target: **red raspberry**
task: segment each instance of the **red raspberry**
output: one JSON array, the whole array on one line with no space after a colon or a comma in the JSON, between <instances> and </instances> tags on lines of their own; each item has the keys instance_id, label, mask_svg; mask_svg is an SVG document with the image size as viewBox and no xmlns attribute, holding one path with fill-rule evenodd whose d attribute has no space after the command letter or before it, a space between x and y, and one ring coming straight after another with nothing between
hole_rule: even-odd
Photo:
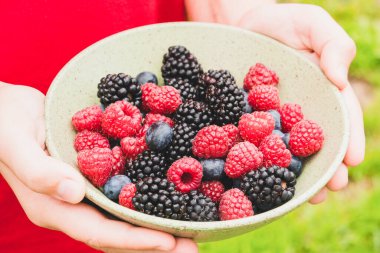
<instances>
[{"instance_id":1,"label":"red raspberry","mask_svg":"<svg viewBox=\"0 0 380 253\"><path fill-rule=\"evenodd\" d=\"M203 128L197 133L193 141L192 146L192 150L194 155L200 158L217 158L224 157L228 151L228 147L229 141L228 135L223 129L223 128L215 125L211 125Z\"/></svg>"},{"instance_id":2,"label":"red raspberry","mask_svg":"<svg viewBox=\"0 0 380 253\"><path fill-rule=\"evenodd\" d=\"M249 142L245 141L246 142L241 142L232 147L227 156L225 164L224 170L227 176L231 178L237 178L252 170L258 169L262 163L263 157L262 153L258 149L255 145Z\"/></svg>"},{"instance_id":3,"label":"red raspberry","mask_svg":"<svg viewBox=\"0 0 380 253\"><path fill-rule=\"evenodd\" d=\"M261 63L257 63L257 64L251 67L250 68L244 79L244 88L247 92L248 91L253 87L259 85L277 85L279 81L279 79L275 72L269 69Z\"/></svg>"},{"instance_id":4,"label":"red raspberry","mask_svg":"<svg viewBox=\"0 0 380 253\"><path fill-rule=\"evenodd\" d=\"M219 206L219 215L221 220L230 220L242 218L252 216L254 215L254 213L251 201L246 197L242 191L236 188L234 188L227 191L222 195Z\"/></svg>"},{"instance_id":5,"label":"red raspberry","mask_svg":"<svg viewBox=\"0 0 380 253\"><path fill-rule=\"evenodd\" d=\"M149 100L151 99L151 94L153 91L154 90L158 88L160 86L158 86L154 83L145 83L145 84L141 86L142 98L142 107L144 111L149 111L149 108L147 107L148 101Z\"/></svg>"},{"instance_id":6,"label":"red raspberry","mask_svg":"<svg viewBox=\"0 0 380 253\"><path fill-rule=\"evenodd\" d=\"M193 158L189 157L183 157L173 163L170 167L167 172L167 177L169 181L175 184L177 190L183 193L187 193L198 188L200 186L203 173L202 167L199 161Z\"/></svg>"},{"instance_id":7,"label":"red raspberry","mask_svg":"<svg viewBox=\"0 0 380 253\"><path fill-rule=\"evenodd\" d=\"M242 139L239 133L239 129L234 125L232 124L229 124L222 126L223 130L227 133L229 141L228 148L229 149L230 149L237 143L241 142L242 140Z\"/></svg>"},{"instance_id":8,"label":"red raspberry","mask_svg":"<svg viewBox=\"0 0 380 253\"><path fill-rule=\"evenodd\" d=\"M120 139L129 136L135 135L139 131L141 127L142 117L139 109L128 102L124 101L117 101L107 107L104 113L102 124L103 132L109 136L113 138Z\"/></svg>"},{"instance_id":9,"label":"red raspberry","mask_svg":"<svg viewBox=\"0 0 380 253\"><path fill-rule=\"evenodd\" d=\"M144 125L146 125L150 126L154 123L158 121L162 121L166 123L171 127L174 127L174 121L171 119L165 116L160 114L159 114L150 113L146 114L144 121Z\"/></svg>"},{"instance_id":10,"label":"red raspberry","mask_svg":"<svg viewBox=\"0 0 380 253\"><path fill-rule=\"evenodd\" d=\"M135 196L136 190L135 184L131 183L130 184L126 184L121 190L119 196L119 204L130 209L135 210L135 208L132 201L133 197Z\"/></svg>"},{"instance_id":11,"label":"red raspberry","mask_svg":"<svg viewBox=\"0 0 380 253\"><path fill-rule=\"evenodd\" d=\"M132 159L136 158L136 156L146 150L147 150L148 147L147 146L144 138L128 137L124 137L120 142L121 147L127 159Z\"/></svg>"},{"instance_id":12,"label":"red raspberry","mask_svg":"<svg viewBox=\"0 0 380 253\"><path fill-rule=\"evenodd\" d=\"M89 130L85 130L81 132L80 132L76 135L74 143L74 147L77 152L87 149L92 149L96 147L101 148L110 148L110 145L108 139L97 132L87 131Z\"/></svg>"},{"instance_id":13,"label":"red raspberry","mask_svg":"<svg viewBox=\"0 0 380 253\"><path fill-rule=\"evenodd\" d=\"M120 146L115 146L112 150L112 156L113 154L112 160L113 166L111 174L111 176L117 175L124 174L125 170L126 158Z\"/></svg>"},{"instance_id":14,"label":"red raspberry","mask_svg":"<svg viewBox=\"0 0 380 253\"><path fill-rule=\"evenodd\" d=\"M95 131L101 131L101 124L103 113L100 107L101 106L94 105L81 110L75 113L73 117L72 118L72 123L75 129L79 132L84 130Z\"/></svg>"},{"instance_id":15,"label":"red raspberry","mask_svg":"<svg viewBox=\"0 0 380 253\"><path fill-rule=\"evenodd\" d=\"M250 142L258 146L263 138L271 134L274 129L275 125L275 121L273 117L270 113L266 112L261 112L257 111L250 114L244 114L240 119L238 124L238 128L240 132L240 136L245 140Z\"/></svg>"},{"instance_id":16,"label":"red raspberry","mask_svg":"<svg viewBox=\"0 0 380 253\"><path fill-rule=\"evenodd\" d=\"M281 107L281 108L279 112L281 117L281 121L282 129L283 132L290 132L293 126L304 118L304 116L301 109L301 106L297 104L287 103Z\"/></svg>"},{"instance_id":17,"label":"red raspberry","mask_svg":"<svg viewBox=\"0 0 380 253\"><path fill-rule=\"evenodd\" d=\"M200 188L200 192L204 194L205 196L209 197L212 201L216 203L219 202L221 197L224 192L225 191L224 186L220 181L204 181L206 182L202 182Z\"/></svg>"},{"instance_id":18,"label":"red raspberry","mask_svg":"<svg viewBox=\"0 0 380 253\"><path fill-rule=\"evenodd\" d=\"M291 152L296 156L302 157L306 157L311 155L317 152L321 149L323 145L324 139L323 129L315 122L310 120L303 120L294 125L290 133L290 137L289 144Z\"/></svg>"},{"instance_id":19,"label":"red raspberry","mask_svg":"<svg viewBox=\"0 0 380 253\"><path fill-rule=\"evenodd\" d=\"M260 145L259 149L263 155L263 165L267 168L274 166L278 166L286 168L290 165L291 159L292 156L290 151L287 149L285 144L281 138L281 137L275 134L271 134L263 139Z\"/></svg>"},{"instance_id":20,"label":"red raspberry","mask_svg":"<svg viewBox=\"0 0 380 253\"><path fill-rule=\"evenodd\" d=\"M155 86L155 88L152 84L148 83L143 85L143 87L146 86L145 88L142 88L142 100L145 107L149 109L152 113L165 114L170 114L174 113L182 102L180 94L178 90L171 86Z\"/></svg>"},{"instance_id":21,"label":"red raspberry","mask_svg":"<svg viewBox=\"0 0 380 253\"><path fill-rule=\"evenodd\" d=\"M112 171L113 164L112 163L112 151L108 148L96 148L89 150L90 149L80 151L78 154L77 159L78 166L80 170L91 182L94 186L98 187L102 187L106 183L109 178Z\"/></svg>"},{"instance_id":22,"label":"red raspberry","mask_svg":"<svg viewBox=\"0 0 380 253\"><path fill-rule=\"evenodd\" d=\"M257 85L259 86L254 86L250 91L248 95L248 101L254 110L263 111L267 111L272 109L277 110L280 106L280 102L279 93L277 88L273 86L263 85Z\"/></svg>"}]
</instances>

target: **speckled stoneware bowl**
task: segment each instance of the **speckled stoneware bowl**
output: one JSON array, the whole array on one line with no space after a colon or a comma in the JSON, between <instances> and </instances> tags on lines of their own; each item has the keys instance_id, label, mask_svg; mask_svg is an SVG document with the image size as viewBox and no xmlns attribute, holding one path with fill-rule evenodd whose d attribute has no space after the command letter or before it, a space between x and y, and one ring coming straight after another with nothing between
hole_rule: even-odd
<instances>
[{"instance_id":1,"label":"speckled stoneware bowl","mask_svg":"<svg viewBox=\"0 0 380 253\"><path fill-rule=\"evenodd\" d=\"M86 196L97 205L123 220L137 225L168 232L177 236L193 238L198 241L212 241L228 238L254 230L279 218L308 200L324 186L332 176L343 158L348 144L349 128L346 108L339 92L326 78L317 66L306 60L295 51L269 38L247 31L226 26L209 24L186 22L188 23L171 23L148 26L130 30L113 35L98 42L78 54L60 71L51 86L46 99L46 113L47 145L51 155L76 167L76 152L73 147L75 133L71 125L71 118L74 113L85 107L99 103L96 93L99 80L108 73L124 72L135 76L142 71L151 71L160 76L160 69L163 55L171 45L184 45L197 57L204 69L228 69L235 77L240 86L249 67L257 62L263 63L275 71L280 78L279 88L282 103L289 102L300 103L307 118L313 119L323 127L325 135L324 148L307 162L303 174L299 177L294 198L283 205L267 212L250 217L236 220L212 222L188 222L159 218L125 208L109 200L97 189L88 182Z\"/></svg>"}]
</instances>

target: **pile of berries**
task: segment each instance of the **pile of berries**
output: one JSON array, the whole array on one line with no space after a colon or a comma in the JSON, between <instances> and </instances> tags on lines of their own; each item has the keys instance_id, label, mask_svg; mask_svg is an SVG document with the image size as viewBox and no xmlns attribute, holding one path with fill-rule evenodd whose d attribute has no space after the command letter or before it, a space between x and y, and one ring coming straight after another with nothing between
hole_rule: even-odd
<instances>
[{"instance_id":1,"label":"pile of berries","mask_svg":"<svg viewBox=\"0 0 380 253\"><path fill-rule=\"evenodd\" d=\"M110 74L100 80L97 94L101 103L81 110L72 117L72 123L77 133L73 146L78 153L77 160L80 171L110 199L128 208L159 217L190 221L211 221L237 219L261 213L282 205L294 196L297 177L302 173L304 159L321 150L324 140L323 131L316 122L305 119L300 105L291 103L280 104L278 87L279 79L276 73L260 63L250 67L244 79L243 89L240 89L231 73L226 70L203 70L196 57L184 46L171 46L163 57L162 74L164 85L158 85L158 79L153 73L143 72L135 77L125 74Z\"/></svg>"}]
</instances>

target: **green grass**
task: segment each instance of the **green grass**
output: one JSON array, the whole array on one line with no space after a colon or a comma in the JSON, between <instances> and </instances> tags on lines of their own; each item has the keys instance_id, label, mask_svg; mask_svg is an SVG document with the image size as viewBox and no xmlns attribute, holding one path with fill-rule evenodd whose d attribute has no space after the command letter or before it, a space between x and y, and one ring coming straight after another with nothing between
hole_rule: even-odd
<instances>
[{"instance_id":1,"label":"green grass","mask_svg":"<svg viewBox=\"0 0 380 253\"><path fill-rule=\"evenodd\" d=\"M281 219L271 224L247 234L230 239L218 242L200 244L200 253L216 252L221 253L245 253L254 252L258 253L281 252L287 253L306 252L314 253L325 252L361 252L359 253L368 252L375 253L380 252L380 214L379 210L380 190L380 177L366 180L351 186L346 190L340 193L331 193L328 200L323 204L317 206L305 205Z\"/></svg>"}]
</instances>

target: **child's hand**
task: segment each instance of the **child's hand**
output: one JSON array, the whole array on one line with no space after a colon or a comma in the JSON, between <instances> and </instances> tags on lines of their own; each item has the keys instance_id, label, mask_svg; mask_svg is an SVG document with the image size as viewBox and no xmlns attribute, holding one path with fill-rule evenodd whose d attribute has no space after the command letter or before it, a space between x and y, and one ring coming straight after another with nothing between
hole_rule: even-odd
<instances>
[{"instance_id":1,"label":"child's hand","mask_svg":"<svg viewBox=\"0 0 380 253\"><path fill-rule=\"evenodd\" d=\"M355 166L363 162L365 150L365 141L362 112L358 101L348 81L348 70L356 52L355 43L346 33L331 17L327 12L317 6L302 4L276 4L271 0L239 0L235 1L221 0L208 1L196 0L186 0L188 15L193 21L199 21L223 23L237 26L269 36L299 51L309 59L319 65L331 81L341 90L349 111L351 132L349 146L343 162L327 186L331 191L339 191L348 184L348 175L347 166ZM326 187L309 202L318 203L325 199L327 191Z\"/></svg>"},{"instance_id":2,"label":"child's hand","mask_svg":"<svg viewBox=\"0 0 380 253\"><path fill-rule=\"evenodd\" d=\"M29 219L38 226L61 231L73 238L83 242L94 248L109 252L128 252L132 251L157 252L197 252L197 245L189 239L176 239L171 235L161 232L133 226L124 222L108 219L93 207L79 202L83 199L85 191L85 184L82 175L70 166L47 155L44 144L45 140L44 115L44 96L39 92L29 87L8 85L0 83L0 172L13 190Z\"/></svg>"}]
</instances>

